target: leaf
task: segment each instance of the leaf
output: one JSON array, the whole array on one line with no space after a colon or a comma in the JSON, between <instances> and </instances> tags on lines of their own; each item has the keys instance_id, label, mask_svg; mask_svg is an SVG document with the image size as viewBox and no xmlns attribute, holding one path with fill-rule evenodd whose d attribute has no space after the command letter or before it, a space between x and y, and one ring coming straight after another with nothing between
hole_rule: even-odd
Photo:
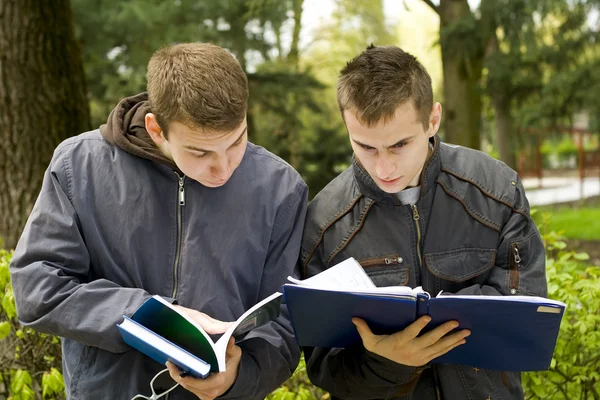
<instances>
[{"instance_id":1,"label":"leaf","mask_svg":"<svg viewBox=\"0 0 600 400\"><path fill-rule=\"evenodd\" d=\"M2 300L2 307L9 319L12 319L16 317L16 306L12 289L13 288L9 288L6 292Z\"/></svg>"},{"instance_id":2,"label":"leaf","mask_svg":"<svg viewBox=\"0 0 600 400\"><path fill-rule=\"evenodd\" d=\"M27 371L19 369L20 370L16 370L14 377L11 382L11 391L16 394L22 393L24 386L31 386L32 380L30 373Z\"/></svg>"},{"instance_id":3,"label":"leaf","mask_svg":"<svg viewBox=\"0 0 600 400\"><path fill-rule=\"evenodd\" d=\"M10 333L11 329L11 324L7 321L2 321L4 322L0 322L0 340L2 340L7 337Z\"/></svg>"},{"instance_id":4,"label":"leaf","mask_svg":"<svg viewBox=\"0 0 600 400\"><path fill-rule=\"evenodd\" d=\"M586 261L590 259L590 257L588 253L584 252L579 252L581 253L575 253L574 256L575 259L581 261Z\"/></svg>"}]
</instances>

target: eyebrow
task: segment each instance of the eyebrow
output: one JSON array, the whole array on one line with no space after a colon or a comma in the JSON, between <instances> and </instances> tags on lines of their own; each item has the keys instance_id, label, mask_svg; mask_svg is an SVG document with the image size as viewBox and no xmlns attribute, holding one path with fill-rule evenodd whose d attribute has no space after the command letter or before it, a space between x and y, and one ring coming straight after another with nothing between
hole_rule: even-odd
<instances>
[{"instance_id":1,"label":"eyebrow","mask_svg":"<svg viewBox=\"0 0 600 400\"><path fill-rule=\"evenodd\" d=\"M414 138L414 136L409 136L411 137L404 138L393 144L389 146L384 146L385 149L391 148L408 141ZM375 147L370 145L362 143L354 139L351 140L362 147Z\"/></svg>"},{"instance_id":2,"label":"eyebrow","mask_svg":"<svg viewBox=\"0 0 600 400\"><path fill-rule=\"evenodd\" d=\"M189 145L185 145L184 148L190 150L196 151L198 152L211 153L212 151L213 150L208 150ZM233 142L232 146L239 142L246 133L248 128L247 126L246 126L239 137L238 137L236 141Z\"/></svg>"}]
</instances>

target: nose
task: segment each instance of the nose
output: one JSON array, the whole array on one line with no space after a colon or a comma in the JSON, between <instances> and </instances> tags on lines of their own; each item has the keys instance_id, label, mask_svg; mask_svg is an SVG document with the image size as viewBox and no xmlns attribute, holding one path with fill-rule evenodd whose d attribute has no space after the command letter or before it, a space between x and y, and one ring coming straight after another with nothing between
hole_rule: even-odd
<instances>
[{"instance_id":1,"label":"nose","mask_svg":"<svg viewBox=\"0 0 600 400\"><path fill-rule=\"evenodd\" d=\"M386 180L394 177L391 175L395 172L396 166L393 160L389 156L381 155L377 158L375 167L375 171L378 178Z\"/></svg>"},{"instance_id":2,"label":"nose","mask_svg":"<svg viewBox=\"0 0 600 400\"><path fill-rule=\"evenodd\" d=\"M229 162L229 158L225 155L217 155L215 161L211 168L211 173L213 177L219 180L223 180L228 178L230 174Z\"/></svg>"}]
</instances>

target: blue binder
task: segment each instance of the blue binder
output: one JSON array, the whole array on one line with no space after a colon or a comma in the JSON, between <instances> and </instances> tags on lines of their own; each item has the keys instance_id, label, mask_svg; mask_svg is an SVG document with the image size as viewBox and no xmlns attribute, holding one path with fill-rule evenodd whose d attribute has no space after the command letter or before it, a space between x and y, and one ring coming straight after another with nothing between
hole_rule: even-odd
<instances>
[{"instance_id":1,"label":"blue binder","mask_svg":"<svg viewBox=\"0 0 600 400\"><path fill-rule=\"evenodd\" d=\"M549 369L565 308L563 303L541 298L530 298L534 302L510 298L496 299L492 296L461 297L457 296L443 296L432 298L427 294L400 296L344 292L311 288L298 285L285 284L283 288L285 301L288 307L299 345L310 347L343 348L360 343L360 337L351 321L352 317L359 317L365 320L375 334L389 334L402 330L423 315L428 315L433 319L423 331L424 333L450 320L456 320L461 324L456 330L471 329L471 335L466 338L466 343L433 360L434 363L459 364L502 371L532 371Z\"/></svg>"}]
</instances>

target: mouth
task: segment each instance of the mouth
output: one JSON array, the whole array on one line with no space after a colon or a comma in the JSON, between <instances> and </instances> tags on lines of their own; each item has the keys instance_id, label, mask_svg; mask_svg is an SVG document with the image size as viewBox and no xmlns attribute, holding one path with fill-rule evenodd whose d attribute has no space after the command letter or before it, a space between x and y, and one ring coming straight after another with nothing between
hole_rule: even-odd
<instances>
[{"instance_id":1,"label":"mouth","mask_svg":"<svg viewBox=\"0 0 600 400\"><path fill-rule=\"evenodd\" d=\"M379 179L383 184L388 185L392 185L398 182L402 177L400 177L390 180L386 180L379 178Z\"/></svg>"}]
</instances>

